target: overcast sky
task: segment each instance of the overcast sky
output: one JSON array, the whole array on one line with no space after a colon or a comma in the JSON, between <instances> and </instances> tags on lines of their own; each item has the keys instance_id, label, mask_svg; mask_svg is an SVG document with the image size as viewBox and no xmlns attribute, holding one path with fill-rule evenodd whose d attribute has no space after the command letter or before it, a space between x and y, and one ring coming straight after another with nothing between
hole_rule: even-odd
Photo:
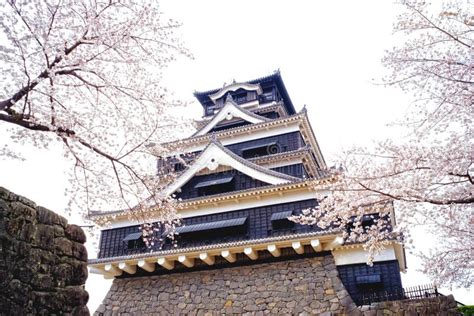
<instances>
[{"instance_id":1,"label":"overcast sky","mask_svg":"<svg viewBox=\"0 0 474 316\"><path fill-rule=\"evenodd\" d=\"M342 149L354 145L369 145L374 138L387 136L402 137L399 131L388 128L386 124L403 115L410 103L410 97L397 90L378 85L385 71L380 62L385 50L397 45L392 34L392 24L400 8L391 1L370 0L360 1L195 1L164 0L160 2L162 10L167 17L183 22L179 34L194 55L195 59L180 58L165 71L164 84L174 93L176 98L191 102L189 112L198 117L202 116L200 104L193 101L192 91L210 90L234 81L245 81L268 75L279 68L293 103L298 111L306 104L311 122L322 151L329 165ZM0 161L0 185L25 196L55 211L64 209L63 187L66 183L63 172L65 167L54 148L48 152L34 150L26 162ZM110 282L104 282L100 276L91 276L87 286L90 296L90 308L93 312L107 292ZM418 260L409 255L408 260L409 271L403 278L405 286L428 283L427 279L415 271ZM460 301L474 303L468 292L459 293L456 297ZM419 233L417 243L421 247L426 247L430 238ZM0 143L7 140L0 129ZM28 147L25 151L31 153Z\"/></svg>"}]
</instances>

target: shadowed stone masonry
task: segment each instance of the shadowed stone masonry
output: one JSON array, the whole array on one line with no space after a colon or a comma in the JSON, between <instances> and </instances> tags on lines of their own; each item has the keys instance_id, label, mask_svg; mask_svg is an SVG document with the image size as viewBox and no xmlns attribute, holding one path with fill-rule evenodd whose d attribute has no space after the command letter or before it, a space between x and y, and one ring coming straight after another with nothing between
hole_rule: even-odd
<instances>
[{"instance_id":1,"label":"shadowed stone masonry","mask_svg":"<svg viewBox=\"0 0 474 316\"><path fill-rule=\"evenodd\" d=\"M160 315L175 314L198 315L243 314L253 315L274 314L302 314L333 315L347 313L358 310L341 283L332 255L326 256L229 268L154 276L115 279L112 286L103 303L94 315Z\"/></svg>"},{"instance_id":2,"label":"shadowed stone masonry","mask_svg":"<svg viewBox=\"0 0 474 316\"><path fill-rule=\"evenodd\" d=\"M332 255L325 256L218 269L141 277L116 278L103 303L95 313L94 316L129 315L232 315L321 315L325 316L338 315L375 316L382 315L404 316L421 315L459 315L456 309L456 302L452 296L428 298L422 299L375 303L369 306L356 307L341 282Z\"/></svg>"},{"instance_id":3,"label":"shadowed stone masonry","mask_svg":"<svg viewBox=\"0 0 474 316\"><path fill-rule=\"evenodd\" d=\"M68 225L67 220L51 211L44 208L27 199L0 187L0 315L90 315L87 308L88 294L83 287L87 277L87 251L83 244L86 240L85 234L81 228L75 225Z\"/></svg>"},{"instance_id":4,"label":"shadowed stone masonry","mask_svg":"<svg viewBox=\"0 0 474 316\"><path fill-rule=\"evenodd\" d=\"M369 306L363 306L359 308L362 311L361 316L367 316L390 315L396 316L429 315L461 315L457 309L457 304L452 295L444 296L427 298L410 300L406 300L383 302L375 303Z\"/></svg>"}]
</instances>

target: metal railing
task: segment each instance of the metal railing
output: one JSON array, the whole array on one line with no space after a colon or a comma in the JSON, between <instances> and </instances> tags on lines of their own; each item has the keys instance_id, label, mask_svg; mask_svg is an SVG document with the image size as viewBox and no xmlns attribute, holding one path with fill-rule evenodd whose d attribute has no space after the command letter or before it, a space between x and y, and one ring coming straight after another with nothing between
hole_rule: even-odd
<instances>
[{"instance_id":1,"label":"metal railing","mask_svg":"<svg viewBox=\"0 0 474 316\"><path fill-rule=\"evenodd\" d=\"M427 285L423 285L404 288L397 288L384 291L381 291L356 295L352 297L357 306L365 305L369 305L376 302L393 301L397 300L414 299L419 299L424 298L441 296L436 286L432 284Z\"/></svg>"}]
</instances>

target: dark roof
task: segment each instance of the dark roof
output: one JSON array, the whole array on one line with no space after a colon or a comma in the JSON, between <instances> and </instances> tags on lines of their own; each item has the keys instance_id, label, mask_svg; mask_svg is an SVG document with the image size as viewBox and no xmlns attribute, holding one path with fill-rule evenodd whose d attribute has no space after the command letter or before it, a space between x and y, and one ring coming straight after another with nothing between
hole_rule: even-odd
<instances>
[{"instance_id":1,"label":"dark roof","mask_svg":"<svg viewBox=\"0 0 474 316\"><path fill-rule=\"evenodd\" d=\"M211 230L231 227L235 227L244 225L247 220L247 217L237 218L233 219L217 221L198 224L176 227L176 233L181 234L195 232Z\"/></svg>"},{"instance_id":2,"label":"dark roof","mask_svg":"<svg viewBox=\"0 0 474 316\"><path fill-rule=\"evenodd\" d=\"M209 180L200 182L195 185L194 188L199 188L204 187L211 186L228 183L232 181L234 177L235 176L228 176L220 178L211 180Z\"/></svg>"},{"instance_id":3,"label":"dark roof","mask_svg":"<svg viewBox=\"0 0 474 316\"><path fill-rule=\"evenodd\" d=\"M291 211L286 211L274 213L271 216L271 221L283 220L288 219L288 217L292 216L293 211L289 210Z\"/></svg>"},{"instance_id":4,"label":"dark roof","mask_svg":"<svg viewBox=\"0 0 474 316\"><path fill-rule=\"evenodd\" d=\"M277 70L271 75L252 80L246 82L244 83L256 84L260 84L266 82L274 81L283 99L289 115L292 115L296 113L296 111L287 91L282 79L281 74L279 70ZM209 95L218 92L221 88L211 90L202 92L195 92L194 95L202 105L209 100Z\"/></svg>"}]
</instances>

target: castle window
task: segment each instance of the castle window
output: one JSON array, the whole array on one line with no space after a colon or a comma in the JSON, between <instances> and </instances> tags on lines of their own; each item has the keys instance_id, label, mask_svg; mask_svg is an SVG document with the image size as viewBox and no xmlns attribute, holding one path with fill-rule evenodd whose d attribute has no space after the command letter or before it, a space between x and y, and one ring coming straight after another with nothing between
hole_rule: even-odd
<instances>
[{"instance_id":1,"label":"castle window","mask_svg":"<svg viewBox=\"0 0 474 316\"><path fill-rule=\"evenodd\" d=\"M262 104L263 102L267 102L276 101L275 93L275 89L273 87L271 88L264 89L263 94L260 96Z\"/></svg>"},{"instance_id":2,"label":"castle window","mask_svg":"<svg viewBox=\"0 0 474 316\"><path fill-rule=\"evenodd\" d=\"M257 99L257 95L256 91L248 91L247 94L247 101L253 101Z\"/></svg>"},{"instance_id":3,"label":"castle window","mask_svg":"<svg viewBox=\"0 0 474 316\"><path fill-rule=\"evenodd\" d=\"M272 143L261 144L245 148L242 149L241 154L243 158L250 158L264 156L281 152L281 149L277 142L270 142Z\"/></svg>"},{"instance_id":4,"label":"castle window","mask_svg":"<svg viewBox=\"0 0 474 316\"><path fill-rule=\"evenodd\" d=\"M142 238L142 233L140 232L136 233L132 233L126 236L123 240L123 242L127 243L127 248L130 249L139 249L144 248L145 244Z\"/></svg>"},{"instance_id":5,"label":"castle window","mask_svg":"<svg viewBox=\"0 0 474 316\"><path fill-rule=\"evenodd\" d=\"M234 101L238 104L246 103L247 101L247 92L245 91L246 92L235 94L233 97Z\"/></svg>"},{"instance_id":6,"label":"castle window","mask_svg":"<svg viewBox=\"0 0 474 316\"><path fill-rule=\"evenodd\" d=\"M356 284L361 285L373 284L377 284L381 283L381 275L379 274L369 274L371 275L366 275L356 276Z\"/></svg>"},{"instance_id":7,"label":"castle window","mask_svg":"<svg viewBox=\"0 0 474 316\"><path fill-rule=\"evenodd\" d=\"M183 163L178 163L174 164L174 171L177 172L181 171L185 169L185 167Z\"/></svg>"},{"instance_id":8,"label":"castle window","mask_svg":"<svg viewBox=\"0 0 474 316\"><path fill-rule=\"evenodd\" d=\"M372 219L373 215L364 215L361 220L360 225L364 231L367 231L371 226L375 224L374 218L373 217ZM355 224L356 218L357 217L352 217L348 222L347 226L346 224L346 229L349 234L355 227L354 222Z\"/></svg>"},{"instance_id":9,"label":"castle window","mask_svg":"<svg viewBox=\"0 0 474 316\"><path fill-rule=\"evenodd\" d=\"M359 291L364 292L375 292L383 289L383 285L382 281L381 274L369 274L367 275L362 275L356 276L355 282Z\"/></svg>"},{"instance_id":10,"label":"castle window","mask_svg":"<svg viewBox=\"0 0 474 316\"><path fill-rule=\"evenodd\" d=\"M216 179L203 181L196 184L194 188L198 190L198 196L203 196L216 194L228 192L234 190L234 176L226 176Z\"/></svg>"},{"instance_id":11,"label":"castle window","mask_svg":"<svg viewBox=\"0 0 474 316\"><path fill-rule=\"evenodd\" d=\"M182 226L176 228L176 233L180 234L180 235L200 232L211 231L223 229L238 228L242 228L245 224L247 220L247 217L238 218L226 220L210 222L197 224Z\"/></svg>"},{"instance_id":12,"label":"castle window","mask_svg":"<svg viewBox=\"0 0 474 316\"><path fill-rule=\"evenodd\" d=\"M276 119L280 117L279 113L275 111L271 111L269 112L261 113L257 113L261 116L272 119Z\"/></svg>"},{"instance_id":13,"label":"castle window","mask_svg":"<svg viewBox=\"0 0 474 316\"><path fill-rule=\"evenodd\" d=\"M290 228L294 226L294 222L291 221L287 218L293 215L293 211L282 211L284 212L280 212L274 213L272 214L270 219L272 226L273 229L279 229Z\"/></svg>"},{"instance_id":14,"label":"castle window","mask_svg":"<svg viewBox=\"0 0 474 316\"><path fill-rule=\"evenodd\" d=\"M206 116L215 115L213 114L217 113L220 108L222 108L223 104L221 103L214 105L210 105L206 106Z\"/></svg>"}]
</instances>

